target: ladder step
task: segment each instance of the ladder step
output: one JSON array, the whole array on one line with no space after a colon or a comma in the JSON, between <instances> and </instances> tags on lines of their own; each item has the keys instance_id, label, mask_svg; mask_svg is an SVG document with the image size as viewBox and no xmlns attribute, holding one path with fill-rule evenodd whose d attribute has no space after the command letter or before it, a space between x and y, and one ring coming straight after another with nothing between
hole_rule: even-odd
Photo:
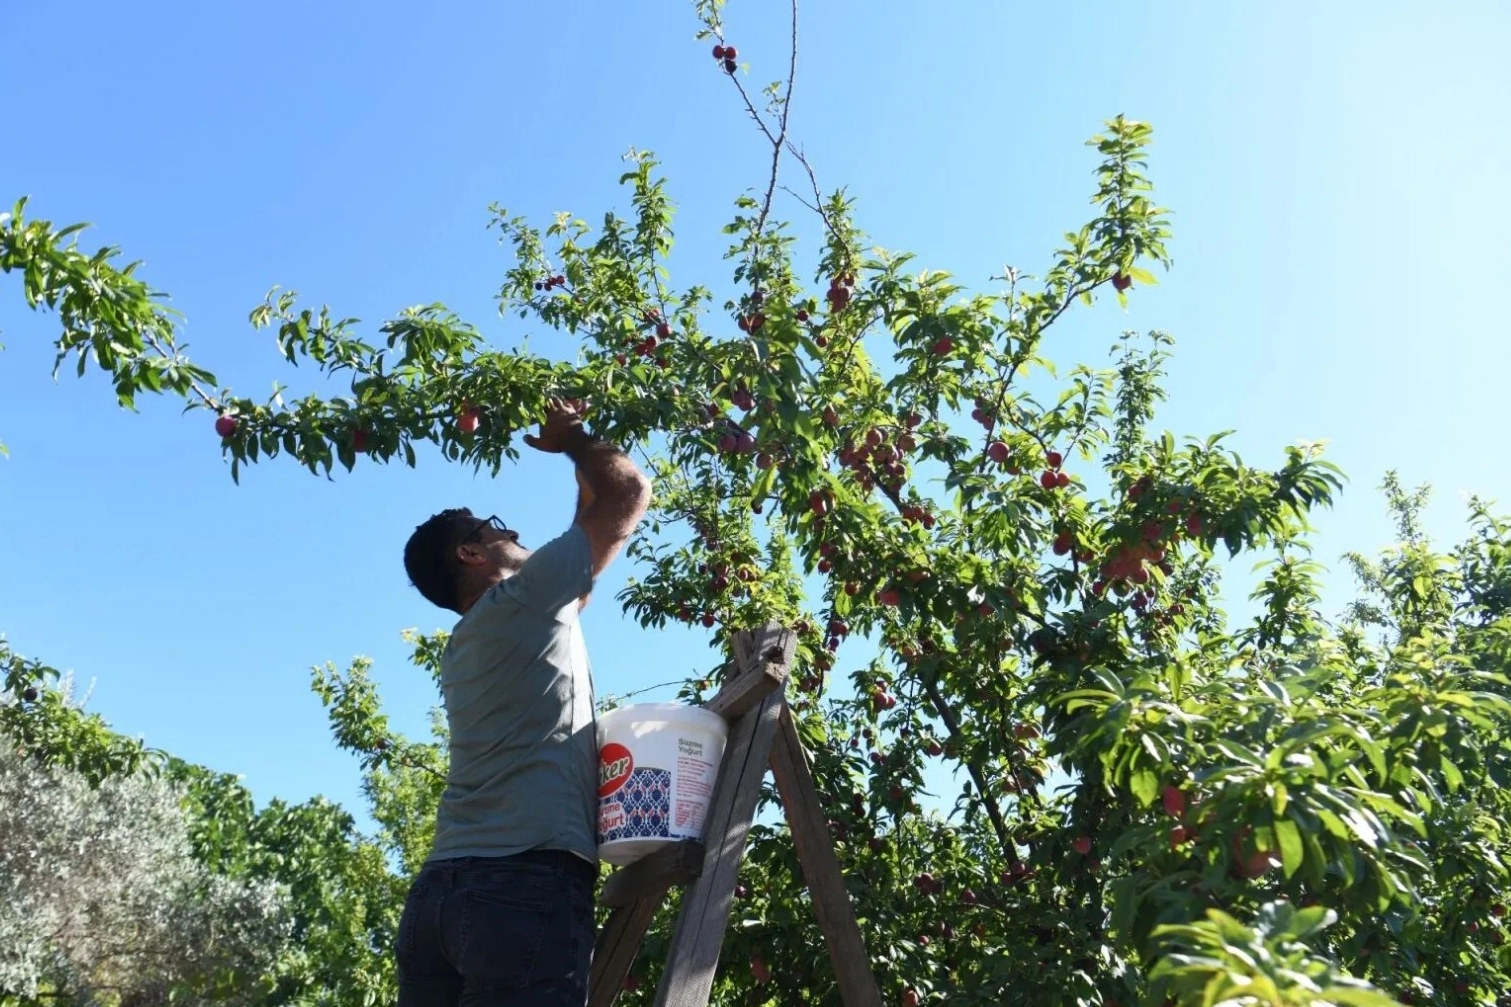
<instances>
[{"instance_id":1,"label":"ladder step","mask_svg":"<svg viewBox=\"0 0 1511 1007\"><path fill-rule=\"evenodd\" d=\"M717 694L703 704L704 708L721 715L726 721L733 722L758 705L766 697L783 686L788 676L788 659L782 651L776 651L774 660L768 655L760 655L752 668L741 672L726 681Z\"/></svg>"},{"instance_id":2,"label":"ladder step","mask_svg":"<svg viewBox=\"0 0 1511 1007\"><path fill-rule=\"evenodd\" d=\"M616 871L605 880L599 896L600 904L612 908L626 907L643 898L663 892L670 887L686 883L701 874L706 849L701 841L688 839L662 848Z\"/></svg>"}]
</instances>

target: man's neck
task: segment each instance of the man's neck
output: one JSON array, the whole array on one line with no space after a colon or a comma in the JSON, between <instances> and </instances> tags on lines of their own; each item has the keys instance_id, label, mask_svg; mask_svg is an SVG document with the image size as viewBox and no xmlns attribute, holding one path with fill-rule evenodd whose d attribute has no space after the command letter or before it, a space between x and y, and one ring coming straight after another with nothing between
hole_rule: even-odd
<instances>
[{"instance_id":1,"label":"man's neck","mask_svg":"<svg viewBox=\"0 0 1511 1007\"><path fill-rule=\"evenodd\" d=\"M461 594L462 602L458 607L459 614L464 616L488 590L507 579L507 575L501 573L492 580L477 587L472 592Z\"/></svg>"}]
</instances>

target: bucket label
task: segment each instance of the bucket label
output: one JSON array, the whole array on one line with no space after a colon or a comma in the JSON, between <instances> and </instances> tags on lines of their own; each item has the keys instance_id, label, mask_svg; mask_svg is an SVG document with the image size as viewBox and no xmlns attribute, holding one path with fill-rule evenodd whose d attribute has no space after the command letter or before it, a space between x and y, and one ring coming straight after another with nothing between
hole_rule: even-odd
<instances>
[{"instance_id":1,"label":"bucket label","mask_svg":"<svg viewBox=\"0 0 1511 1007\"><path fill-rule=\"evenodd\" d=\"M600 747L598 839L600 845L626 841L700 838L716 779L722 746L697 737L674 735L659 746L649 746L637 759L627 746L613 741Z\"/></svg>"},{"instance_id":2,"label":"bucket label","mask_svg":"<svg viewBox=\"0 0 1511 1007\"><path fill-rule=\"evenodd\" d=\"M633 769L633 757L628 748L622 744L612 743L603 746L600 752L599 781L599 798L606 797L615 793L630 779Z\"/></svg>"},{"instance_id":3,"label":"bucket label","mask_svg":"<svg viewBox=\"0 0 1511 1007\"><path fill-rule=\"evenodd\" d=\"M670 838L669 810L672 772L661 769L642 767L633 770L614 794L600 801L599 827L600 843L620 840Z\"/></svg>"},{"instance_id":4,"label":"bucket label","mask_svg":"<svg viewBox=\"0 0 1511 1007\"><path fill-rule=\"evenodd\" d=\"M701 836L706 812L717 773L717 766L706 756L704 743L699 740L682 738L678 745L676 801L672 810L673 824L678 834Z\"/></svg>"}]
</instances>

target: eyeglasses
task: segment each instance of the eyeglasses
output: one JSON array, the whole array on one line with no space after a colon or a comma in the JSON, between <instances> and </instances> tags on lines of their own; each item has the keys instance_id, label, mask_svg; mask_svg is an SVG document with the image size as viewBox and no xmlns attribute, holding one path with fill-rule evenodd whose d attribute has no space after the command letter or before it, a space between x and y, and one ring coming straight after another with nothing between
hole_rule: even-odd
<instances>
[{"instance_id":1,"label":"eyeglasses","mask_svg":"<svg viewBox=\"0 0 1511 1007\"><path fill-rule=\"evenodd\" d=\"M477 526L463 538L459 544L466 544L476 539L477 535L486 527L491 526L501 533L508 533L510 529L500 518L495 515L479 522Z\"/></svg>"}]
</instances>

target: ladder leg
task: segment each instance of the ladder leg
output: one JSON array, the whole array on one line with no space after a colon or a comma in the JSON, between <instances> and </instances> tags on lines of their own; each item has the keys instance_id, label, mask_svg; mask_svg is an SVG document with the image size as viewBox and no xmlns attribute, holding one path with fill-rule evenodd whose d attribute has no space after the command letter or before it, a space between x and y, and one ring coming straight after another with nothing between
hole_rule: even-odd
<instances>
[{"instance_id":1,"label":"ladder leg","mask_svg":"<svg viewBox=\"0 0 1511 1007\"><path fill-rule=\"evenodd\" d=\"M775 742L771 751L771 764L813 909L825 938L844 1007L880 1007L882 1000L833 845L833 841L791 711L783 699Z\"/></svg>"},{"instance_id":2,"label":"ladder leg","mask_svg":"<svg viewBox=\"0 0 1511 1007\"><path fill-rule=\"evenodd\" d=\"M665 896L665 888L660 893L640 898L627 905L614 909L596 941L590 983L589 1007L610 1007L618 993L640 949L644 936Z\"/></svg>"}]
</instances>

